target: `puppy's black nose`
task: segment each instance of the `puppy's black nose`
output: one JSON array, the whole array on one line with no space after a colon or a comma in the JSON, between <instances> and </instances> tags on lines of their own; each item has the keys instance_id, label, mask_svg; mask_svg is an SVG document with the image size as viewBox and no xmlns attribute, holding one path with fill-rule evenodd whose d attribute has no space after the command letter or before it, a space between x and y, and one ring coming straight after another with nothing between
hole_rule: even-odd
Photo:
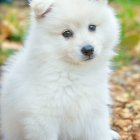
<instances>
[{"instance_id":1,"label":"puppy's black nose","mask_svg":"<svg viewBox=\"0 0 140 140\"><path fill-rule=\"evenodd\" d=\"M81 51L85 56L89 56L93 55L94 51L94 47L90 45L88 45L84 46L81 50Z\"/></svg>"}]
</instances>

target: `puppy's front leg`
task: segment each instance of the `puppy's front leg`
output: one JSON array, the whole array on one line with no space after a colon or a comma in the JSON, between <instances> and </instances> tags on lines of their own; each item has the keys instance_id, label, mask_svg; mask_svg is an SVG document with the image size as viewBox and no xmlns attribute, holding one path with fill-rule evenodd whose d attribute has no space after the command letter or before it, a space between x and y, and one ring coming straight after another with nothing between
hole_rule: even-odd
<instances>
[{"instance_id":1,"label":"puppy's front leg","mask_svg":"<svg viewBox=\"0 0 140 140\"><path fill-rule=\"evenodd\" d=\"M88 128L90 129L87 129L87 134L89 134L88 136L88 140L112 140L110 125L109 120L109 116L108 114L110 113L106 113L108 112L104 110L104 111L102 114L101 112L96 114L96 116L94 113L93 119L92 119L90 123L89 121L89 126Z\"/></svg>"},{"instance_id":2,"label":"puppy's front leg","mask_svg":"<svg viewBox=\"0 0 140 140\"><path fill-rule=\"evenodd\" d=\"M110 133L110 129L108 125L106 124L104 123L106 122L97 122L97 126L98 125L95 129L94 131L94 135L92 140L112 140L112 137Z\"/></svg>"},{"instance_id":3,"label":"puppy's front leg","mask_svg":"<svg viewBox=\"0 0 140 140\"><path fill-rule=\"evenodd\" d=\"M57 140L58 138L58 125L53 121L55 120L45 118L44 117L40 117L32 116L33 117L26 118L25 122L24 120L25 132L25 136L27 140Z\"/></svg>"}]
</instances>

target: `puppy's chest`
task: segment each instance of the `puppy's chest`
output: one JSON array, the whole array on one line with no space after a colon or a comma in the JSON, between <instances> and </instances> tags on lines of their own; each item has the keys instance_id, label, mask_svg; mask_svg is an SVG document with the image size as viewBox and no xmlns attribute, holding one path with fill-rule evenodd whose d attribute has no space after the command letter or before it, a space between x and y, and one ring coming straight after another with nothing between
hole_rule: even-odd
<instances>
[{"instance_id":1,"label":"puppy's chest","mask_svg":"<svg viewBox=\"0 0 140 140\"><path fill-rule=\"evenodd\" d=\"M62 114L64 122L65 124L67 121L67 125L75 124L76 123L80 120L85 118L86 119L89 114L95 109L96 111L94 104L95 103L97 99L94 99L93 95L92 94L92 90L89 89L91 88L86 88L80 85L75 85L77 84L73 85L68 85L61 87L59 99L60 100L56 102L60 102L60 107L62 110ZM81 117L82 115L82 119Z\"/></svg>"},{"instance_id":2,"label":"puppy's chest","mask_svg":"<svg viewBox=\"0 0 140 140\"><path fill-rule=\"evenodd\" d=\"M95 90L93 85L94 85L93 81L89 82L89 83L85 80L78 79L77 77L71 77L65 73L60 76L54 77L54 78L50 76L50 78L48 77L45 83L47 83L47 88L49 92L47 93L53 96L57 96L58 98L60 97L61 99L59 100L68 100L74 102L78 100L80 101L81 100L86 100L90 99L90 97L94 96L94 92L96 92L96 90Z\"/></svg>"},{"instance_id":3,"label":"puppy's chest","mask_svg":"<svg viewBox=\"0 0 140 140\"><path fill-rule=\"evenodd\" d=\"M102 111L98 108L98 104L100 104L100 100L99 95L97 98L96 95L95 90L93 90L93 87L87 85L85 86L84 87L83 83L75 83L75 84L63 86L61 87L60 98L60 107L62 112L61 116L62 120L62 128L64 125L64 132L69 133L69 129L73 130L72 131L72 133L76 133L75 136L76 135L80 135L78 134L76 132L82 133L83 129L82 126L83 128L82 124L88 121L91 122L94 115L98 114ZM89 118L89 120L86 119ZM67 129L68 127L68 131Z\"/></svg>"},{"instance_id":4,"label":"puppy's chest","mask_svg":"<svg viewBox=\"0 0 140 140\"><path fill-rule=\"evenodd\" d=\"M55 81L56 80L51 80L48 82L47 95L50 99L49 100L50 103L55 104L56 104L59 109L62 109L62 112L64 112L69 120L73 120L74 119L72 114L77 114L77 116L79 112L85 113L86 110L87 112L92 109L96 103L101 101L99 101L101 97L98 96L98 92L101 92L99 88L97 87L99 89L94 89L96 88L92 84L92 82L89 83L85 81L77 79L73 79L64 75L63 76L65 77L60 77ZM82 112L83 111L85 112Z\"/></svg>"},{"instance_id":5,"label":"puppy's chest","mask_svg":"<svg viewBox=\"0 0 140 140\"><path fill-rule=\"evenodd\" d=\"M56 113L58 112L59 113L61 112L65 114L67 119L72 120L77 116L82 113L83 114L88 114L86 113L91 111L88 111L93 109L96 110L96 105L99 104L104 97L101 96L105 95L101 92L105 89L99 88L103 85L99 84L98 84L97 80L93 80L93 78L89 77L83 77L83 75L79 74L69 74L65 72L61 73L63 72L59 73L58 72L53 74L46 76L48 77L42 77L40 82L39 80L38 83L39 85L40 83L40 90L43 95L43 100L46 107L53 107L51 110L55 109Z\"/></svg>"}]
</instances>

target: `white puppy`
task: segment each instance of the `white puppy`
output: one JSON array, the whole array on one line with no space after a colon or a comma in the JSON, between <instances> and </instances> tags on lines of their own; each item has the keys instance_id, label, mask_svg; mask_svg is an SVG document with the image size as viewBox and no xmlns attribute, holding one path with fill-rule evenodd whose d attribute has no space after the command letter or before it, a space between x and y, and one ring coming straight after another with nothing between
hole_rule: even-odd
<instances>
[{"instance_id":1,"label":"white puppy","mask_svg":"<svg viewBox=\"0 0 140 140\"><path fill-rule=\"evenodd\" d=\"M111 58L113 57L113 49L117 44L119 40L119 25L113 11L108 4L106 0L32 0L31 4L31 27L24 47L15 57L10 60L14 61L8 65L6 75L4 79L2 91L2 132L4 136L4 140L111 140L117 136L110 128L109 115L109 110L108 106L111 102L109 91L109 86L108 81L110 73L109 67Z\"/></svg>"}]
</instances>

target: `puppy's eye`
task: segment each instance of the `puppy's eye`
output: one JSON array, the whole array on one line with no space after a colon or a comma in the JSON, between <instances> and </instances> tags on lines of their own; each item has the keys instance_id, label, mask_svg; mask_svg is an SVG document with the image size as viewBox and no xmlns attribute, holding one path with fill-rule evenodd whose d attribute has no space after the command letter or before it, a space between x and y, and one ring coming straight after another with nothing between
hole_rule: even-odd
<instances>
[{"instance_id":1,"label":"puppy's eye","mask_svg":"<svg viewBox=\"0 0 140 140\"><path fill-rule=\"evenodd\" d=\"M73 37L73 32L70 30L68 30L62 33L62 34L64 38L69 38Z\"/></svg>"},{"instance_id":2,"label":"puppy's eye","mask_svg":"<svg viewBox=\"0 0 140 140\"><path fill-rule=\"evenodd\" d=\"M96 31L96 25L89 25L88 29L89 27L89 31L93 32Z\"/></svg>"}]
</instances>

